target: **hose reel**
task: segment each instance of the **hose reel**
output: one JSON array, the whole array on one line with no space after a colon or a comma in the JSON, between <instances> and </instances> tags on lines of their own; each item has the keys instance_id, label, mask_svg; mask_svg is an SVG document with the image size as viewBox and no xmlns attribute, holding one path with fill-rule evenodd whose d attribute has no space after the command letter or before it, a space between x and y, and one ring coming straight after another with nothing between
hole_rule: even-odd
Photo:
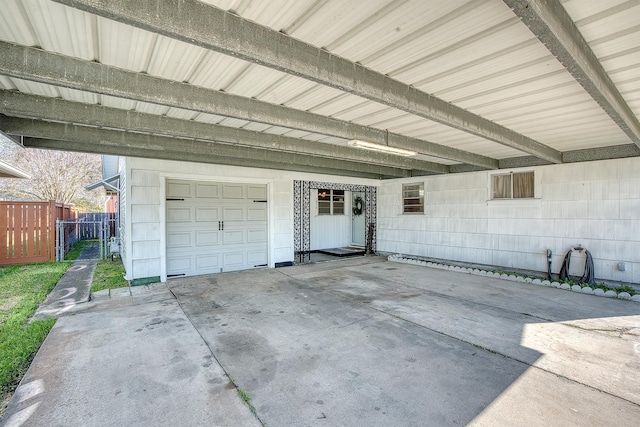
<instances>
[{"instance_id":1,"label":"hose reel","mask_svg":"<svg viewBox=\"0 0 640 427\"><path fill-rule=\"evenodd\" d=\"M591 253L586 249L579 245L570 249L565 256L559 275L560 280L572 280L580 283L591 284L595 283L593 259ZM569 274L571 259L573 252L585 253L586 257L585 267L583 275L579 277L571 276Z\"/></svg>"}]
</instances>

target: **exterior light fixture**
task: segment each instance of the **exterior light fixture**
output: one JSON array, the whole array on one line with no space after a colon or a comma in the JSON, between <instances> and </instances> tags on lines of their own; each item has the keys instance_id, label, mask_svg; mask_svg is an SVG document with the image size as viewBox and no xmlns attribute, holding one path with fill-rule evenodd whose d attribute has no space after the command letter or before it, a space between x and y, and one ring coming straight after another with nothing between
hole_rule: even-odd
<instances>
[{"instance_id":1,"label":"exterior light fixture","mask_svg":"<svg viewBox=\"0 0 640 427\"><path fill-rule=\"evenodd\" d=\"M360 140L351 140L347 142L349 146L385 153L390 154L409 157L410 156L415 156L418 154L417 152L400 148L392 147L388 145L379 144Z\"/></svg>"}]
</instances>

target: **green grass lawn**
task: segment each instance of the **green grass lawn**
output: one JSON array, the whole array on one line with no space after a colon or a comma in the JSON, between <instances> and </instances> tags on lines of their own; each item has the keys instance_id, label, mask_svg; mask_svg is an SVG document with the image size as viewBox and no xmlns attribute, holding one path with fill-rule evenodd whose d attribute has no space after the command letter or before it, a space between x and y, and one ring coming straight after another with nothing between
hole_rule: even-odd
<instances>
[{"instance_id":1,"label":"green grass lawn","mask_svg":"<svg viewBox=\"0 0 640 427\"><path fill-rule=\"evenodd\" d=\"M95 292L106 289L120 288L128 286L128 282L124 279L124 267L120 258L116 258L112 261L109 259L98 260L96 267L91 288L91 292Z\"/></svg>"},{"instance_id":2,"label":"green grass lawn","mask_svg":"<svg viewBox=\"0 0 640 427\"><path fill-rule=\"evenodd\" d=\"M69 267L69 262L58 263L48 262L47 263L29 264L0 267L0 396L3 398L14 391L30 364L41 344L54 324L55 320L43 320L27 323L42 302Z\"/></svg>"}]
</instances>

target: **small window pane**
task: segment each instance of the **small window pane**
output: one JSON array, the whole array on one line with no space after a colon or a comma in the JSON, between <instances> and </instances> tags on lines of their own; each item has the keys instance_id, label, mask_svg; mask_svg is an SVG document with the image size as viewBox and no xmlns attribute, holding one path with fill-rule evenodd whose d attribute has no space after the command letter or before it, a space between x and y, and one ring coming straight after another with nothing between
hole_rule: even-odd
<instances>
[{"instance_id":1,"label":"small window pane","mask_svg":"<svg viewBox=\"0 0 640 427\"><path fill-rule=\"evenodd\" d=\"M513 173L513 198L534 198L534 172L524 172L522 173Z\"/></svg>"},{"instance_id":2,"label":"small window pane","mask_svg":"<svg viewBox=\"0 0 640 427\"><path fill-rule=\"evenodd\" d=\"M331 214L331 207L330 202L320 202L319 200L318 205L318 214L323 215L327 215Z\"/></svg>"},{"instance_id":3,"label":"small window pane","mask_svg":"<svg viewBox=\"0 0 640 427\"><path fill-rule=\"evenodd\" d=\"M511 198L511 175L492 175L492 189L493 199L498 199Z\"/></svg>"},{"instance_id":4,"label":"small window pane","mask_svg":"<svg viewBox=\"0 0 640 427\"><path fill-rule=\"evenodd\" d=\"M403 187L403 213L424 213L424 184L404 184Z\"/></svg>"},{"instance_id":5,"label":"small window pane","mask_svg":"<svg viewBox=\"0 0 640 427\"><path fill-rule=\"evenodd\" d=\"M331 215L331 195L330 190L326 189L318 189L318 215Z\"/></svg>"},{"instance_id":6,"label":"small window pane","mask_svg":"<svg viewBox=\"0 0 640 427\"><path fill-rule=\"evenodd\" d=\"M343 215L344 213L344 201L345 199L344 190L333 190L333 215Z\"/></svg>"}]
</instances>

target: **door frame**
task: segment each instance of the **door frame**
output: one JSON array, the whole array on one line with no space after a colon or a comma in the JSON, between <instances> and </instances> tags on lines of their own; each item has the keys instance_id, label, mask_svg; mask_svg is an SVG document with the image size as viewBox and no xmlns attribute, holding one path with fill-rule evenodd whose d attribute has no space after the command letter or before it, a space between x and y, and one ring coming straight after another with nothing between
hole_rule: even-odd
<instances>
[{"instance_id":1,"label":"door frame","mask_svg":"<svg viewBox=\"0 0 640 427\"><path fill-rule=\"evenodd\" d=\"M367 233L371 224L376 224L377 220L377 187L373 186L349 184L314 181L308 181L294 180L294 256L299 263L310 263L310 190L315 189L327 189L365 192L365 225ZM373 254L376 250L376 232L374 231L371 243L371 247L367 249Z\"/></svg>"},{"instance_id":2,"label":"door frame","mask_svg":"<svg viewBox=\"0 0 640 427\"><path fill-rule=\"evenodd\" d=\"M206 176L189 174L169 173L164 173L160 172L160 205L159 209L160 231L160 279L163 283L167 281L167 258L166 235L167 231L166 222L166 179L185 180L199 182L214 182L229 183L252 184L261 184L267 186L267 230L268 242L267 247L268 267L272 269L275 265L273 260L274 246L274 240L271 234L275 228L274 219L274 205L273 201L275 196L273 180L257 179L222 176Z\"/></svg>"}]
</instances>

